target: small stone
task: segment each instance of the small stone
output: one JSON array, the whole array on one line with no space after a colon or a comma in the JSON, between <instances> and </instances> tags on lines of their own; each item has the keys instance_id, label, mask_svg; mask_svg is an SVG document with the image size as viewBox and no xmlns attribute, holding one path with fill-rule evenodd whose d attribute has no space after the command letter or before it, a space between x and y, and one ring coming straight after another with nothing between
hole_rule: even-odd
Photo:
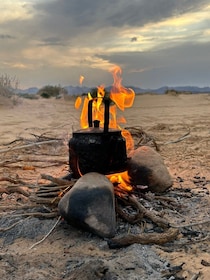
<instances>
[{"instance_id":1,"label":"small stone","mask_svg":"<svg viewBox=\"0 0 210 280\"><path fill-rule=\"evenodd\" d=\"M106 176L95 172L91 172L86 174L79 178L71 190L70 190L63 196L58 205L58 208L61 216L68 222L74 226L84 229L100 236L109 238L115 236L116 219L115 212L115 208L114 189L113 185Z\"/></svg>"},{"instance_id":2,"label":"small stone","mask_svg":"<svg viewBox=\"0 0 210 280\"><path fill-rule=\"evenodd\" d=\"M160 154L152 148L148 146L142 146L130 152L128 156L128 175L130 176L131 180L134 185L144 185L148 186L147 190L154 192L159 192L157 193L163 192L172 186L173 182L168 170Z\"/></svg>"}]
</instances>

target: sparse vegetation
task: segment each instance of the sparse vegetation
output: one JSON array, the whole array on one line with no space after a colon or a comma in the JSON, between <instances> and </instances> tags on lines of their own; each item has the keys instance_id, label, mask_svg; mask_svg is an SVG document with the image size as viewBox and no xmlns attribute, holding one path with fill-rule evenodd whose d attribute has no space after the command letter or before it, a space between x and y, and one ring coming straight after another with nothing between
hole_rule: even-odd
<instances>
[{"instance_id":1,"label":"sparse vegetation","mask_svg":"<svg viewBox=\"0 0 210 280\"><path fill-rule=\"evenodd\" d=\"M18 88L19 83L18 79L14 76L14 77L8 75L8 74L4 74L0 76L0 94L1 96L10 97L13 95L14 95L14 91Z\"/></svg>"},{"instance_id":2,"label":"sparse vegetation","mask_svg":"<svg viewBox=\"0 0 210 280\"><path fill-rule=\"evenodd\" d=\"M13 77L7 74L2 74L0 77L0 96L2 100L1 99L2 104L6 103L9 101L12 105L16 105L19 102L18 99L17 95L15 94L15 90L18 88L19 82L16 76Z\"/></svg>"},{"instance_id":3,"label":"sparse vegetation","mask_svg":"<svg viewBox=\"0 0 210 280\"><path fill-rule=\"evenodd\" d=\"M169 89L165 91L165 94L170 95L177 96L175 95L186 94L192 94L192 92L188 91L180 91L173 89Z\"/></svg>"},{"instance_id":4,"label":"sparse vegetation","mask_svg":"<svg viewBox=\"0 0 210 280\"><path fill-rule=\"evenodd\" d=\"M67 92L63 87L59 86L54 86L48 85L46 86L45 86L39 90L37 94L43 98L50 98L52 97L59 98L63 95L66 95L67 93Z\"/></svg>"},{"instance_id":5,"label":"sparse vegetation","mask_svg":"<svg viewBox=\"0 0 210 280\"><path fill-rule=\"evenodd\" d=\"M38 99L39 98L36 94L26 93L19 93L18 96L22 98L34 100L34 99Z\"/></svg>"}]
</instances>

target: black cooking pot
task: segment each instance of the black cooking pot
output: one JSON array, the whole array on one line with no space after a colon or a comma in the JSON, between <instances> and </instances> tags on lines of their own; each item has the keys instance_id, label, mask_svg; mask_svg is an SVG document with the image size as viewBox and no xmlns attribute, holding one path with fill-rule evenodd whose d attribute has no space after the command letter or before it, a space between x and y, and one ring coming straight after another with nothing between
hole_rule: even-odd
<instances>
[{"instance_id":1,"label":"black cooking pot","mask_svg":"<svg viewBox=\"0 0 210 280\"><path fill-rule=\"evenodd\" d=\"M88 120L89 128L79 130L73 133L73 137L69 140L69 162L70 168L73 173L73 177L78 178L86 173L91 172L97 172L103 174L107 174L118 173L126 170L127 165L126 144L125 138L121 135L121 131L112 129L109 128L109 113L110 99L105 98L103 101L104 103L104 129L100 128L100 122L97 120L92 121L92 108L93 100L90 100L88 104Z\"/></svg>"},{"instance_id":2,"label":"black cooking pot","mask_svg":"<svg viewBox=\"0 0 210 280\"><path fill-rule=\"evenodd\" d=\"M96 128L88 128L90 129L79 130L73 133L73 137L69 140L69 162L70 168L73 173L73 178L78 178L86 173L91 172L97 172L103 174L109 174L121 172L126 170L127 165L126 144L124 137L122 137L120 130L110 130L106 133L98 127Z\"/></svg>"}]
</instances>

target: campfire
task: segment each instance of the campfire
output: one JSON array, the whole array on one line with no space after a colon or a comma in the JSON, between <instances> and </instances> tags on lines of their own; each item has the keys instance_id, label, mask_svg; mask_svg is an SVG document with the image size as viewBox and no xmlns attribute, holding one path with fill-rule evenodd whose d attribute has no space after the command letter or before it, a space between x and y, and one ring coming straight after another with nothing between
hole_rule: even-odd
<instances>
[{"instance_id":1,"label":"campfire","mask_svg":"<svg viewBox=\"0 0 210 280\"><path fill-rule=\"evenodd\" d=\"M135 94L132 89L128 89L122 86L121 69L117 66L112 71L114 82L110 92L106 92L105 87L101 86L86 95L82 103L82 96L76 99L75 106L78 110L83 103L80 120L81 129L74 132L69 142L69 152L70 180L78 180L73 188L66 194L62 198L58 205L60 213L68 222L97 234L103 237L113 237L115 234L115 211L128 222L137 221L142 218L142 212L164 228L168 228L168 223L161 218L154 216L143 207L138 202L132 195L139 189L145 189L147 186L138 185L138 175L141 171L135 160L131 160L127 154L134 152L134 142L131 133L120 126L121 123L126 124L125 118L116 116L118 111L123 111L133 105ZM125 214L122 208L125 201L131 205L135 211L131 216ZM145 182L149 182L147 177L151 177L151 171L144 167L142 178L147 178ZM177 234L177 231L172 231L172 235ZM168 187L172 184L170 180Z\"/></svg>"},{"instance_id":2,"label":"campfire","mask_svg":"<svg viewBox=\"0 0 210 280\"><path fill-rule=\"evenodd\" d=\"M6 110L2 114L2 143L0 151L1 162L0 183L1 216L0 233L2 245L1 264L4 279L23 277L28 270L27 278L35 278L34 271L38 276L50 275L57 278L83 278L96 279L86 272L98 272L99 278L108 278L121 277L127 279L150 276L155 279L174 277L195 278L201 275L208 278L209 218L209 189L207 143L208 145L208 130L200 127L200 122L194 123L195 117L191 106L182 107L184 100L202 100L207 102L207 97L185 96L174 97L136 94L134 106L125 107L128 124L123 123L123 119L119 117L122 106L110 97L111 93L106 91L105 87L100 87L77 99L76 103L84 117L84 126L77 123L77 129L69 136L75 118L69 114L69 108L74 108L74 100L46 100L28 101L20 106ZM189 115L188 120L194 131L187 141L183 140L191 133L190 128L186 134L186 125L181 125L183 107ZM172 174L174 183L171 189L171 180L168 176L160 155L166 158L168 166ZM158 244L158 246L142 246L134 245L122 250L109 251L108 248L120 248L134 243L147 244ZM162 261L157 267L158 256L150 253L155 249L161 253ZM133 145L124 135L125 131L132 136ZM43 124L35 127L37 115ZM133 116L136 116L135 124L142 124L145 128L132 124ZM181 108L176 113L174 99ZM166 114L162 107L167 105L168 115L165 121ZM138 115L140 108L144 108L144 103L149 106ZM120 88L113 85L113 95ZM31 117L28 123L24 122L26 115ZM168 261L173 259L173 267L168 265ZM201 135L195 137L195 132L202 131ZM121 83L120 72L116 73ZM115 107L117 114L111 115ZM55 120L50 126L52 115ZM30 114L33 107L36 114ZM80 277L82 272L88 277ZM43 107L48 109L41 114ZM96 110L100 106L101 113ZM19 120L21 125L15 126ZM181 129L183 136L179 138ZM133 127L128 127L129 121ZM160 101L165 105L159 106ZM85 101L87 106L83 109ZM175 115L179 117L174 121Z\"/></svg>"},{"instance_id":3,"label":"campfire","mask_svg":"<svg viewBox=\"0 0 210 280\"><path fill-rule=\"evenodd\" d=\"M58 179L50 176L42 175L42 178L52 181L53 185L41 187L37 192L38 201L47 201L44 199L52 193L50 203L58 206L59 214L69 223L103 237L113 238L109 244L111 248L128 245L137 242L162 244L174 239L178 235L178 230L169 226L169 222L165 220L154 212L148 209L138 201L138 197L145 196L145 191L162 192L167 189L172 185L172 180L159 154L151 147L143 145L138 148L134 144L134 136L140 137L142 131L135 128L126 129L121 126L127 122L123 116L118 117L118 114L128 108L132 107L135 96L135 92L122 86L121 69L117 66L112 71L114 81L111 91L107 92L104 86L100 86L93 90L84 97L78 97L75 102L75 109L82 107L81 111L80 124L81 128L73 132L72 137L69 141L69 163L70 171L68 175L63 178ZM137 223L146 217L160 227L162 232L158 233L134 236L128 236L122 240L114 237L116 233L116 220L117 216L129 223L133 224ZM80 79L83 81L84 77Z\"/></svg>"},{"instance_id":4,"label":"campfire","mask_svg":"<svg viewBox=\"0 0 210 280\"><path fill-rule=\"evenodd\" d=\"M125 124L126 122L125 118L116 116L118 110L124 111L124 109L132 106L135 98L135 93L132 89L128 89L122 86L121 81L121 68L117 66L112 70L114 82L110 93L106 92L104 86L100 86L92 91L84 98L80 121L81 129L73 133L73 137L69 142L69 163L73 178L78 178L89 172L97 172L102 174L106 174L113 184L123 187L124 184L126 191L131 189L127 172L127 153L134 148L134 143L131 134L128 130L121 128L121 123ZM75 106L77 109L81 106L82 98L78 97L75 102Z\"/></svg>"}]
</instances>

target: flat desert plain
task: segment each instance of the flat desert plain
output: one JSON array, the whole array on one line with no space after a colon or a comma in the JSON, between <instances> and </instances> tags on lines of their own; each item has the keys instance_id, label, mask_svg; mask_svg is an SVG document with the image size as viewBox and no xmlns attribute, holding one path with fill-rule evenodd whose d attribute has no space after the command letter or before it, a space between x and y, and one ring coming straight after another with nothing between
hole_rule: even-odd
<instances>
[{"instance_id":1,"label":"flat desert plain","mask_svg":"<svg viewBox=\"0 0 210 280\"><path fill-rule=\"evenodd\" d=\"M210 208L210 94L194 94L160 95L146 94L136 96L133 107L126 109L123 113L127 121L126 127L139 127L148 135L154 139L159 147L159 151L174 181L172 191L179 194L174 197L181 203L173 207L169 205L172 222L186 225L193 224L195 225L180 228L182 232L177 240L166 246L133 244L129 247L112 250L108 248L105 240L71 227L58 225L44 241L32 248L30 247L43 238L55 223L56 219L41 219L27 214L30 208L19 210L30 204L30 199L25 193L7 192L2 190L15 185L15 179L18 186L23 182L22 188L27 194L35 191L37 184L46 182L41 178L41 174L48 174L55 177L62 177L68 173L68 142L73 131L79 129L79 120L80 112L74 108L74 98L62 99L40 99L36 100L20 99L15 106L7 100L0 98L0 227L0 279L133 279L190 279L208 280L210 276L210 244L209 240ZM137 250L153 250L162 261L163 267L158 267L155 261L150 261L151 269L139 264ZM161 269L166 271L167 263L174 268L179 267L179 271L161 275ZM50 145L32 145L37 141L47 141L52 140ZM15 222L19 224L10 228ZM149 254L146 261L152 258ZM45 206L46 212L49 206Z\"/></svg>"}]
</instances>

